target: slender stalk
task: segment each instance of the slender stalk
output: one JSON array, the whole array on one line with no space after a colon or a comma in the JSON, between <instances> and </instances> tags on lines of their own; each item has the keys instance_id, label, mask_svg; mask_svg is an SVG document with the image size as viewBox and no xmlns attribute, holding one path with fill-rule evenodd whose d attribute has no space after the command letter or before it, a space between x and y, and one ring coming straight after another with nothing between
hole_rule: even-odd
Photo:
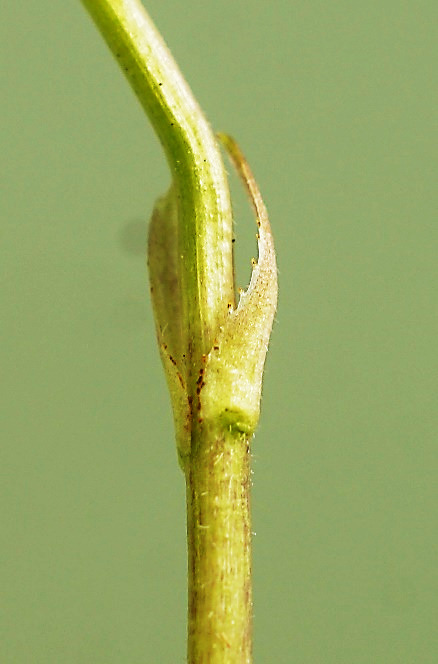
<instances>
[{"instance_id":1,"label":"slender stalk","mask_svg":"<svg viewBox=\"0 0 438 664\"><path fill-rule=\"evenodd\" d=\"M201 433L196 453L186 472L187 488L188 582L189 604L188 627L188 664L250 664L252 648L251 538L249 495L250 487L250 458L249 441L244 435L236 436L221 430L212 429Z\"/></svg>"},{"instance_id":2,"label":"slender stalk","mask_svg":"<svg viewBox=\"0 0 438 664\"><path fill-rule=\"evenodd\" d=\"M159 347L172 401L179 460L185 474L187 491L188 583L188 664L252 664L251 629L252 616L250 500L250 442L259 418L263 367L276 304L277 286L275 255L268 217L252 172L234 140L224 134L220 138L235 164L251 198L257 216L259 260L255 261L249 286L235 306L232 241L232 218L227 178L216 139L170 53L139 0L82 0L99 28L149 116L165 150L173 179L168 193L157 201L150 223L148 253L150 282Z\"/></svg>"},{"instance_id":3,"label":"slender stalk","mask_svg":"<svg viewBox=\"0 0 438 664\"><path fill-rule=\"evenodd\" d=\"M180 221L179 253L187 268L181 273L184 318L188 323L187 335L192 341L190 348L196 362L210 348L219 318L225 318L228 302L234 302L232 251L232 216L228 182L217 142L207 121L163 39L139 0L82 0L130 83L147 114L162 144L170 167L178 201Z\"/></svg>"}]
</instances>

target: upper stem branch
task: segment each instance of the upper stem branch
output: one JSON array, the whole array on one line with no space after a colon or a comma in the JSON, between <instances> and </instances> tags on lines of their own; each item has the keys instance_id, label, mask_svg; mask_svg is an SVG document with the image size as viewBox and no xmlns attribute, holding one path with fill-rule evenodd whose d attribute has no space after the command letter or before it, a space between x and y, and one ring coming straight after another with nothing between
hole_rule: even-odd
<instances>
[{"instance_id":1,"label":"upper stem branch","mask_svg":"<svg viewBox=\"0 0 438 664\"><path fill-rule=\"evenodd\" d=\"M180 218L178 246L180 258L185 268L181 273L184 319L188 322L191 354L197 359L208 351L218 326L226 315L228 302L234 302L232 255L232 224L231 207L227 179L217 142L209 125L166 45L139 0L82 0L119 63L149 117L164 148L175 185Z\"/></svg>"}]
</instances>

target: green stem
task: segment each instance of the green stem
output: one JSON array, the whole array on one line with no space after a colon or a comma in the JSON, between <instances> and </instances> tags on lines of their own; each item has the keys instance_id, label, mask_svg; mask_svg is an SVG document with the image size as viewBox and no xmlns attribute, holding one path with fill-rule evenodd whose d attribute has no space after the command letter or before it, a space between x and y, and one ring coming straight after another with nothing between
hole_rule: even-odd
<instances>
[{"instance_id":1,"label":"green stem","mask_svg":"<svg viewBox=\"0 0 438 664\"><path fill-rule=\"evenodd\" d=\"M249 495L250 487L250 459L249 440L243 435L238 436L219 430L205 428L201 435L186 474L187 486L188 579L189 601L188 632L188 664L250 664L252 647L251 536Z\"/></svg>"},{"instance_id":2,"label":"green stem","mask_svg":"<svg viewBox=\"0 0 438 664\"><path fill-rule=\"evenodd\" d=\"M274 246L266 209L245 158L234 141L225 135L221 138L239 172L255 208L258 230L259 261L255 261L250 283L235 307L232 247L232 219L228 183L217 141L172 57L139 0L82 0L124 71L162 142L172 174L172 184L167 195L157 201L149 229L149 275L159 346L172 401L179 459L186 476L189 604L188 627L188 664L251 664L251 623L252 613L249 443L259 418L263 368L277 300L277 282Z\"/></svg>"},{"instance_id":3,"label":"green stem","mask_svg":"<svg viewBox=\"0 0 438 664\"><path fill-rule=\"evenodd\" d=\"M198 104L162 38L139 0L82 0L128 79L150 119L166 153L177 195L180 220L179 254L185 266L182 276L183 313L188 323L188 338L192 341L189 350L195 362L209 350L219 321L225 318L229 301L234 303L232 251L232 213L227 178L216 139Z\"/></svg>"}]
</instances>

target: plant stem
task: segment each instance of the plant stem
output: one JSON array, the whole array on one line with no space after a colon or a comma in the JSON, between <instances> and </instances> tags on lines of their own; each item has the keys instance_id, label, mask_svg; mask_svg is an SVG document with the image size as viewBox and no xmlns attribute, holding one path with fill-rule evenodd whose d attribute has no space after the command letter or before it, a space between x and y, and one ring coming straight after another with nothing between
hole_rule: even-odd
<instances>
[{"instance_id":1,"label":"plant stem","mask_svg":"<svg viewBox=\"0 0 438 664\"><path fill-rule=\"evenodd\" d=\"M139 0L82 0L118 61L150 119L164 147L172 176L172 187L157 202L150 225L148 255L151 289L159 346L172 400L179 459L186 477L187 499L188 572L188 664L250 664L252 660L251 630L252 624L250 493L250 442L259 418L263 367L277 301L277 282L274 246L266 209L248 165L234 140L223 134L221 139L240 173L255 208L258 230L259 262L255 261L250 283L235 307L232 241L232 215L227 178L216 138L162 39Z\"/></svg>"},{"instance_id":2,"label":"plant stem","mask_svg":"<svg viewBox=\"0 0 438 664\"><path fill-rule=\"evenodd\" d=\"M227 178L216 139L204 115L160 34L139 0L82 0L129 81L147 114L163 146L170 167L178 201L180 222L179 253L187 268L181 273L184 316L188 323L187 335L191 342L190 350L196 362L209 350L219 319L225 319L228 302L234 302L232 250L232 212Z\"/></svg>"},{"instance_id":3,"label":"plant stem","mask_svg":"<svg viewBox=\"0 0 438 664\"><path fill-rule=\"evenodd\" d=\"M188 578L189 606L188 625L188 664L250 664L252 648L251 537L249 496L250 488L250 459L249 440L243 435L237 436L212 428L201 432L186 474L187 492Z\"/></svg>"}]
</instances>

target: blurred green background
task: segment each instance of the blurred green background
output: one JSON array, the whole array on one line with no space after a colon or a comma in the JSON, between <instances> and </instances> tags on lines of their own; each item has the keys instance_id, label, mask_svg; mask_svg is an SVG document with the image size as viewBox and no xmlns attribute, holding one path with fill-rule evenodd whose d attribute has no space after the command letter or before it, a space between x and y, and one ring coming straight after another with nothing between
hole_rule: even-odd
<instances>
[{"instance_id":1,"label":"blurred green background","mask_svg":"<svg viewBox=\"0 0 438 664\"><path fill-rule=\"evenodd\" d=\"M438 661L437 243L436 156L437 125L436 56L438 7L435 2L322 2L164 2L148 0L148 7L214 127L234 134L251 162L269 209L277 246L280 275L280 303L267 365L261 426L254 442L254 488L255 661L300 664L434 664ZM1 23L2 81L1 364L1 530L0 661L5 664L129 664L185 662L186 566L184 484L176 459L168 398L155 341L144 256L147 221L156 197L166 189L169 175L160 146L131 91L80 2L4 3ZM255 249L253 218L235 181L239 278L244 286Z\"/></svg>"}]
</instances>

